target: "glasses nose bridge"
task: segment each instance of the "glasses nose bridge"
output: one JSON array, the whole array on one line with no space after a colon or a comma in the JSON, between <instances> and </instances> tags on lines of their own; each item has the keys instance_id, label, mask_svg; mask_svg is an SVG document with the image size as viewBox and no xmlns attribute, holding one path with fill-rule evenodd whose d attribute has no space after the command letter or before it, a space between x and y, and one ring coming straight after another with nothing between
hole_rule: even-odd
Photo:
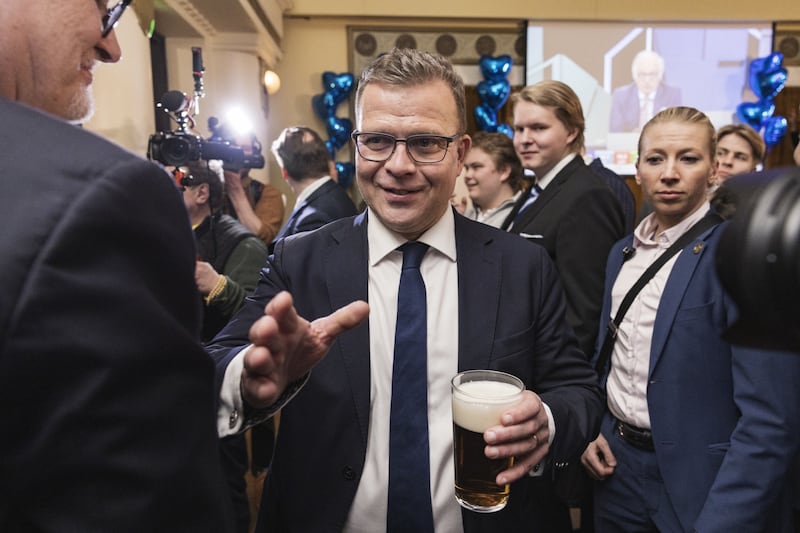
<instances>
[{"instance_id":1,"label":"glasses nose bridge","mask_svg":"<svg viewBox=\"0 0 800 533\"><path fill-rule=\"evenodd\" d=\"M412 162L417 163L417 161L410 151L407 138L394 138L394 141L391 153L390 153L386 159L386 161L392 160L397 152L399 143L404 143L405 154L407 158L411 160Z\"/></svg>"}]
</instances>

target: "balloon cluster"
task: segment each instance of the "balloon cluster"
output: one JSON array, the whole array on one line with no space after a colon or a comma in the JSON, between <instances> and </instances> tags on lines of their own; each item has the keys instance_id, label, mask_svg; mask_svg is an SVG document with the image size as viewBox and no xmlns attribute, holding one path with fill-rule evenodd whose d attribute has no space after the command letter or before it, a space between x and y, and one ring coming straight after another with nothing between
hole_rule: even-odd
<instances>
[{"instance_id":1,"label":"balloon cluster","mask_svg":"<svg viewBox=\"0 0 800 533\"><path fill-rule=\"evenodd\" d=\"M354 85L354 76L349 73L337 74L333 72L327 71L322 74L323 93L312 97L312 107L315 113L324 123L329 138L325 144L332 157L335 161L335 153L349 142L350 135L353 129L352 122L348 119L335 116L336 108L349 97ZM354 173L354 165L350 162L345 163L335 162L338 175L338 183L345 188L349 187Z\"/></svg>"},{"instance_id":2,"label":"balloon cluster","mask_svg":"<svg viewBox=\"0 0 800 533\"><path fill-rule=\"evenodd\" d=\"M784 87L787 79L787 71L783 66L783 53L776 52L765 57L757 58L751 61L749 68L748 82L751 89L760 99L756 102L747 102L737 105L737 116L744 123L749 124L756 132L761 132L768 150L778 144L785 134L788 126L786 118L782 116L774 116L775 107L774 99Z\"/></svg>"},{"instance_id":3,"label":"balloon cluster","mask_svg":"<svg viewBox=\"0 0 800 533\"><path fill-rule=\"evenodd\" d=\"M508 124L502 123L498 124L497 117L497 112L506 102L510 93L510 84L507 78L513 63L512 59L508 54L495 57L485 55L480 58L479 64L484 80L478 83L477 91L482 103L475 108L474 113L477 125L484 131L505 133L508 137L513 137L513 130Z\"/></svg>"}]
</instances>

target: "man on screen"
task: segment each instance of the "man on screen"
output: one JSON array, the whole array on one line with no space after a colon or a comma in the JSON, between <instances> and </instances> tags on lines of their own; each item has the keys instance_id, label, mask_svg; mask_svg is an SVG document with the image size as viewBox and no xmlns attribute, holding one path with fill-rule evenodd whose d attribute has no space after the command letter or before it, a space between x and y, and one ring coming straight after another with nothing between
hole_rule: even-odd
<instances>
[{"instance_id":1,"label":"man on screen","mask_svg":"<svg viewBox=\"0 0 800 533\"><path fill-rule=\"evenodd\" d=\"M666 108L682 105L681 89L663 84L664 66L664 60L660 55L651 50L642 50L634 58L631 69L634 82L614 90L612 100L609 131L613 133L624 132L639 132L644 124L657 113Z\"/></svg>"}]
</instances>

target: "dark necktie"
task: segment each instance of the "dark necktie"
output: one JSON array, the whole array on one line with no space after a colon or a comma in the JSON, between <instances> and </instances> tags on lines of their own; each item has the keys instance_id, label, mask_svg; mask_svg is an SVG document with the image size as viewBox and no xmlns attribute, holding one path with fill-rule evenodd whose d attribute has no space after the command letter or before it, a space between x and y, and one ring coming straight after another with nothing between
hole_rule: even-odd
<instances>
[{"instance_id":1,"label":"dark necktie","mask_svg":"<svg viewBox=\"0 0 800 533\"><path fill-rule=\"evenodd\" d=\"M387 516L387 533L415 531L415 533L434 532L430 492L430 468L427 413L427 335L426 290L420 271L420 263L428 248L424 243L409 242L399 248L403 253L403 264L400 278L393 364L390 428L388 505Z\"/></svg>"},{"instance_id":2,"label":"dark necktie","mask_svg":"<svg viewBox=\"0 0 800 533\"><path fill-rule=\"evenodd\" d=\"M531 188L527 198L515 216L514 221L517 221L523 212L537 199L539 195L542 191L542 188L538 184L534 184Z\"/></svg>"}]
</instances>

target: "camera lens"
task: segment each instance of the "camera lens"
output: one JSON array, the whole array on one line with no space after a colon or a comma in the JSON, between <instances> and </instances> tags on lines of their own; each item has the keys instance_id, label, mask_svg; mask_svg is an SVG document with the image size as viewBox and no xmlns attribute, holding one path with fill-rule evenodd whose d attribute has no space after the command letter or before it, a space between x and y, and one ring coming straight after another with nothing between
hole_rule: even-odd
<instances>
[{"instance_id":1,"label":"camera lens","mask_svg":"<svg viewBox=\"0 0 800 533\"><path fill-rule=\"evenodd\" d=\"M173 138L165 139L161 147L161 153L167 164L178 166L179 165L183 165L191 161L191 155L192 147L188 138L174 137Z\"/></svg>"}]
</instances>

